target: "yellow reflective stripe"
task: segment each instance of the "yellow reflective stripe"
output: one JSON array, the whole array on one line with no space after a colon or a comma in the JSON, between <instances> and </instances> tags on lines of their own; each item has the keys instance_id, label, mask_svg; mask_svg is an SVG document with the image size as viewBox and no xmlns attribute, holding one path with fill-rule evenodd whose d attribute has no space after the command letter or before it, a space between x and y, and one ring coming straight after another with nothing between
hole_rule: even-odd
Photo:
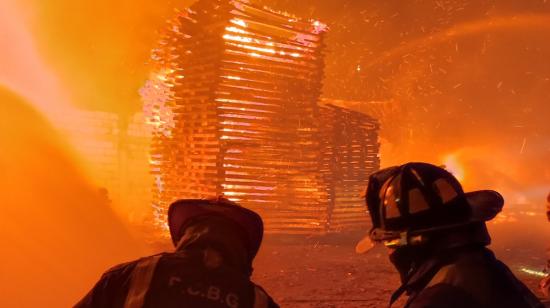
<instances>
[{"instance_id":1,"label":"yellow reflective stripe","mask_svg":"<svg viewBox=\"0 0 550 308\"><path fill-rule=\"evenodd\" d=\"M267 308L268 306L268 298L264 291L257 286L254 287L255 291L254 308Z\"/></svg>"},{"instance_id":2,"label":"yellow reflective stripe","mask_svg":"<svg viewBox=\"0 0 550 308\"><path fill-rule=\"evenodd\" d=\"M137 263L134 269L131 274L129 291L128 292L124 306L126 308L142 308L144 303L145 297L149 288L152 278L161 255L154 256L142 259Z\"/></svg>"}]
</instances>

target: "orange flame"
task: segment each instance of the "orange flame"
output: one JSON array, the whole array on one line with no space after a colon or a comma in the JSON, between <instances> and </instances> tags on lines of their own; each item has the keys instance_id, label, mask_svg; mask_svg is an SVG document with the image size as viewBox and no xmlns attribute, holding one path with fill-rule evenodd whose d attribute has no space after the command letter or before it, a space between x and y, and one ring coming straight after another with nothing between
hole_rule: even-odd
<instances>
[{"instance_id":1,"label":"orange flame","mask_svg":"<svg viewBox=\"0 0 550 308\"><path fill-rule=\"evenodd\" d=\"M442 161L444 166L446 170L453 174L460 182L463 182L465 178L465 169L464 167L459 161L456 154L449 154L444 157Z\"/></svg>"}]
</instances>

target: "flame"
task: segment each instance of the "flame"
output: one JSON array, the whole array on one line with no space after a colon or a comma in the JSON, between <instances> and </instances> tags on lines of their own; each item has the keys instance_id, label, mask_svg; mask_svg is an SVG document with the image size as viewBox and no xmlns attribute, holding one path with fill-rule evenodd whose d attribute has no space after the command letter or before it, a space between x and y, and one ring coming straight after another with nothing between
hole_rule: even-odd
<instances>
[{"instance_id":1,"label":"flame","mask_svg":"<svg viewBox=\"0 0 550 308\"><path fill-rule=\"evenodd\" d=\"M445 167L445 169L451 173L456 177L459 182L463 182L465 179L465 169L463 165L458 159L457 154L448 154L443 158L442 162Z\"/></svg>"},{"instance_id":2,"label":"flame","mask_svg":"<svg viewBox=\"0 0 550 308\"><path fill-rule=\"evenodd\" d=\"M247 27L248 26L246 22L244 20L236 18L233 18L230 22L232 23L243 27Z\"/></svg>"}]
</instances>

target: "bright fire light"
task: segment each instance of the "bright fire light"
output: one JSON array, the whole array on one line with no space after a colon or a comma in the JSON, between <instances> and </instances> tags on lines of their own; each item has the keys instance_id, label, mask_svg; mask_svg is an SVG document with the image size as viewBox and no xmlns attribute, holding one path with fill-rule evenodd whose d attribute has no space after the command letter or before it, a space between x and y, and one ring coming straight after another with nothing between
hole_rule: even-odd
<instances>
[{"instance_id":1,"label":"bright fire light","mask_svg":"<svg viewBox=\"0 0 550 308\"><path fill-rule=\"evenodd\" d=\"M445 156L443 160L443 166L444 164L446 170L453 174L460 182L464 181L465 177L465 171L463 166L458 160L458 159L455 154L450 154L446 156Z\"/></svg>"}]
</instances>

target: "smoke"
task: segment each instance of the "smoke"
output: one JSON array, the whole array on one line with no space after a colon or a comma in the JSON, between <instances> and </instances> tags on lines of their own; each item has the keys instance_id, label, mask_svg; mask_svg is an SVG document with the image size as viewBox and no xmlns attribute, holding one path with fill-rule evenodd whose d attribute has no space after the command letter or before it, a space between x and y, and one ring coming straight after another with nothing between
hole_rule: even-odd
<instances>
[{"instance_id":1,"label":"smoke","mask_svg":"<svg viewBox=\"0 0 550 308\"><path fill-rule=\"evenodd\" d=\"M130 1L89 0L81 1L57 0L46 1L34 0L25 0L28 8L34 12L34 19L30 24L37 44L45 57L55 68L60 79L70 92L72 100L76 106L86 109L114 112L122 116L126 116L142 109L137 91L146 80L150 70L149 63L150 51L159 38L158 31L165 28L165 22L174 15L174 10L184 8L194 1L188 0L177 1L173 0L149 1L144 0Z\"/></svg>"},{"instance_id":2,"label":"smoke","mask_svg":"<svg viewBox=\"0 0 550 308\"><path fill-rule=\"evenodd\" d=\"M545 1L480 1L458 0L428 2L414 1L299 1L262 1L276 8L295 12L299 15L317 18L329 24L330 30L327 36L326 75L323 92L325 97L353 101L350 106L368 113L372 111L373 102L381 102L375 115L380 115L382 145L381 162L385 166L411 161L426 161L442 165L446 156L458 153L457 158L462 164L466 175L465 183L472 188L500 188L512 195L523 195L533 203L544 205L544 190L550 190L550 166L544 162L550 155L550 104L550 63L546 60L550 52L550 4Z\"/></svg>"},{"instance_id":3,"label":"smoke","mask_svg":"<svg viewBox=\"0 0 550 308\"><path fill-rule=\"evenodd\" d=\"M543 196L550 187L550 124L550 61L550 34L547 23L550 2L531 0L487 1L313 1L267 0L262 2L278 9L327 22L331 29L327 37L326 75L323 92L326 97L364 102L376 101L391 106L382 121L383 165L389 165L414 160L442 163L449 154L462 166L466 188L495 188L542 203ZM173 16L173 8L182 8L194 1L138 1L1 0L0 8L0 84L12 91L2 90L0 102L3 108L0 121L0 192L5 200L1 203L0 238L4 244L0 256L1 306L68 306L80 296L107 266L143 252L97 193L70 145L58 139L52 126L69 119L71 110L79 108L113 112L125 117L140 109L138 90L147 78L149 53L167 19Z\"/></svg>"},{"instance_id":4,"label":"smoke","mask_svg":"<svg viewBox=\"0 0 550 308\"><path fill-rule=\"evenodd\" d=\"M91 288L103 270L116 263L129 260L147 252L142 244L134 240L122 222L118 219L101 193L92 185L71 145L60 139L54 127L71 120L71 114L75 109L73 92L61 82L55 69L43 56L29 25L30 16L22 13L22 4L5 0L0 3L0 102L2 109L0 117L0 193L2 197L0 204L0 239L2 246L0 253L0 306L11 307L62 307L71 306Z\"/></svg>"},{"instance_id":5,"label":"smoke","mask_svg":"<svg viewBox=\"0 0 550 308\"><path fill-rule=\"evenodd\" d=\"M382 122L383 151L381 159L384 166L411 160L421 160L442 163L441 158L465 148L479 148L478 152L468 150L474 157L465 160L489 161L488 169L500 169L489 159L496 155L519 167L530 183L539 185L550 180L550 169L538 165L550 152L550 126L545 124L550 112L547 102L549 98L550 67L546 59L550 51L548 32L540 30L549 28L550 4L539 1L473 1L459 0L423 3L395 1L309 1L268 0L260 2L280 10L294 12L299 16L321 19L331 25L327 40L326 73L323 92L326 97L366 102L374 101L391 102L393 111ZM137 91L149 75L149 51L158 38L158 30L165 27L165 21L174 15L174 8L184 8L194 1L135 1L131 2L55 0L51 1L23 0L34 19L29 22L38 48L55 69L75 106L115 112L124 117L139 109L140 103Z\"/></svg>"},{"instance_id":6,"label":"smoke","mask_svg":"<svg viewBox=\"0 0 550 308\"><path fill-rule=\"evenodd\" d=\"M0 115L0 194L2 198L0 204L0 240L2 244L0 252L0 287L2 291L0 307L68 307L81 298L99 277L100 273L113 264L134 258L147 251L133 239L98 190L90 185L64 149L63 142L56 137L55 131L41 115L31 108L27 102L7 90L0 88L0 102L3 111Z\"/></svg>"},{"instance_id":7,"label":"smoke","mask_svg":"<svg viewBox=\"0 0 550 308\"><path fill-rule=\"evenodd\" d=\"M57 77L50 66L45 63L38 50L26 20L26 16L22 14L20 7L10 0L5 0L0 3L0 44L2 48L0 52L0 83L18 93L32 103L34 107L46 116L52 122L58 121L62 118L64 113L69 113L73 107L69 104L68 92L63 89Z\"/></svg>"}]
</instances>

